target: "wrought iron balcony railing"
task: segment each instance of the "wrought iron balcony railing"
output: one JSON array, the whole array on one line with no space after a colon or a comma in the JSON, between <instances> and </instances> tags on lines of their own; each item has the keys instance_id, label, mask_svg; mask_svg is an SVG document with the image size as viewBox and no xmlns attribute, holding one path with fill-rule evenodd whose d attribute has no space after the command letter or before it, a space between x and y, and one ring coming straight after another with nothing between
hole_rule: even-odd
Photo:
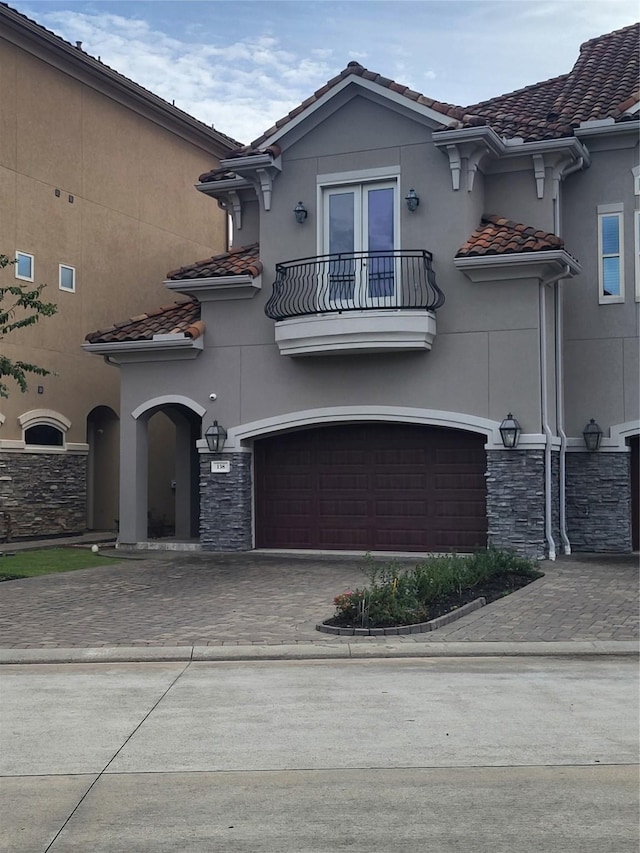
<instances>
[{"instance_id":1,"label":"wrought iron balcony railing","mask_svg":"<svg viewBox=\"0 0 640 853\"><path fill-rule=\"evenodd\" d=\"M336 254L305 258L283 262L276 265L277 276L273 286L272 294L265 307L266 315L276 321L295 317L324 313L371 309L422 309L435 312L444 303L445 297L436 282L432 264L432 254L424 250L395 250Z\"/></svg>"}]
</instances>

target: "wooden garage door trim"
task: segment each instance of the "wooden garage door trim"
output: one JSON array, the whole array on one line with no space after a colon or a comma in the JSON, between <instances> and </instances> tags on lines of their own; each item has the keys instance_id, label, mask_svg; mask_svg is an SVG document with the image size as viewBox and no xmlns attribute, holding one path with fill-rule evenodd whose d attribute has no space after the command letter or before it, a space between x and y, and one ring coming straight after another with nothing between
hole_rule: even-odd
<instances>
[{"instance_id":1,"label":"wooden garage door trim","mask_svg":"<svg viewBox=\"0 0 640 853\"><path fill-rule=\"evenodd\" d=\"M339 550L451 551L467 552L486 545L487 528L484 436L464 431L418 425L368 422L317 427L273 436L255 441L256 523L256 546L262 548L289 548Z\"/></svg>"}]
</instances>

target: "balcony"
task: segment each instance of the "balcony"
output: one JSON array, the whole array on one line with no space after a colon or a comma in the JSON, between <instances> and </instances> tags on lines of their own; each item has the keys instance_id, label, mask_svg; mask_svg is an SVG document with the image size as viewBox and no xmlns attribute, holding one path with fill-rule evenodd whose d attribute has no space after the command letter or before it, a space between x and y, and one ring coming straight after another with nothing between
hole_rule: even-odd
<instances>
[{"instance_id":1,"label":"balcony","mask_svg":"<svg viewBox=\"0 0 640 853\"><path fill-rule=\"evenodd\" d=\"M444 304L444 295L436 283L431 254L424 250L400 250L388 252L362 252L326 255L283 262L276 265L277 275L272 294L265 308L266 315L275 321L275 336L281 355L296 356L353 352L376 352L430 350L436 333L435 311Z\"/></svg>"}]
</instances>

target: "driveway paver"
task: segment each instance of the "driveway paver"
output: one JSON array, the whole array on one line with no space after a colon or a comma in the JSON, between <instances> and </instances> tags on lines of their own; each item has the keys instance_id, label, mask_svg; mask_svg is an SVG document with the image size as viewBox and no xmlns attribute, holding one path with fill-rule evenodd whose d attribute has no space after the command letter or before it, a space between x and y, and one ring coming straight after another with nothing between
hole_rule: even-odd
<instances>
[{"instance_id":1,"label":"driveway paver","mask_svg":"<svg viewBox=\"0 0 640 853\"><path fill-rule=\"evenodd\" d=\"M338 638L315 631L315 624L333 614L332 598L338 593L366 582L360 557L281 554L221 554L185 552L156 552L129 558L116 556L112 566L9 582L0 585L0 648L52 647L236 645L254 643L384 642L384 638ZM546 577L433 633L397 638L406 643L614 640L635 640L638 636L638 555L579 555L541 564Z\"/></svg>"}]
</instances>

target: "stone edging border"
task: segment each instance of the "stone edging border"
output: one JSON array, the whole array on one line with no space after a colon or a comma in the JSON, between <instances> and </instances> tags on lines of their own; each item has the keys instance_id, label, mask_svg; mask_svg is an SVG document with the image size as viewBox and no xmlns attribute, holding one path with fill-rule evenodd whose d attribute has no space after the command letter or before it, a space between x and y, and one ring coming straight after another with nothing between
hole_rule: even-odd
<instances>
[{"instance_id":1,"label":"stone edging border","mask_svg":"<svg viewBox=\"0 0 640 853\"><path fill-rule=\"evenodd\" d=\"M321 623L316 625L316 630L325 633L342 636L392 636L424 633L433 631L462 617L486 605L485 597L480 597L444 615L428 621L405 626L382 628L352 628L332 626Z\"/></svg>"}]
</instances>

